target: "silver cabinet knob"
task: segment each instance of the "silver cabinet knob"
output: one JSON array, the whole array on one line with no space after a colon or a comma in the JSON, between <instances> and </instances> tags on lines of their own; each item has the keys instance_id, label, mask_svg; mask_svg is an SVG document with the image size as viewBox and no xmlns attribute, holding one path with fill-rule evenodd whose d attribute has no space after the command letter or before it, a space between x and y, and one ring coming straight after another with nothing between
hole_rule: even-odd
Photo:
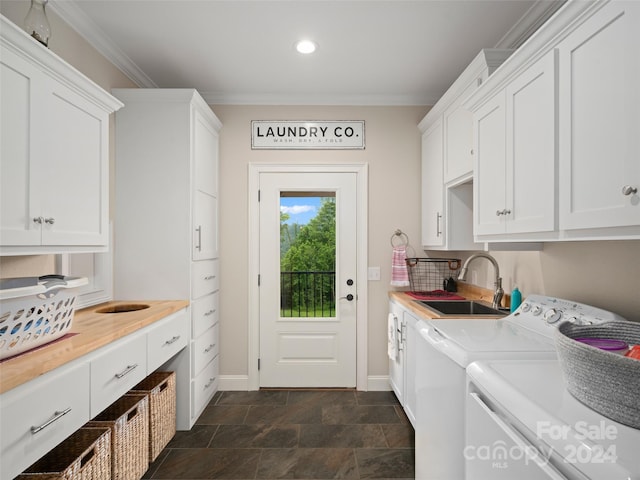
<instances>
[{"instance_id":1,"label":"silver cabinet knob","mask_svg":"<svg viewBox=\"0 0 640 480\"><path fill-rule=\"evenodd\" d=\"M503 215L503 211L501 210L497 210L496 212L496 216L500 216Z\"/></svg>"},{"instance_id":2,"label":"silver cabinet knob","mask_svg":"<svg viewBox=\"0 0 640 480\"><path fill-rule=\"evenodd\" d=\"M33 220L33 222L38 224L42 224L44 220L43 217L34 217Z\"/></svg>"},{"instance_id":3,"label":"silver cabinet knob","mask_svg":"<svg viewBox=\"0 0 640 480\"><path fill-rule=\"evenodd\" d=\"M511 214L511 210L507 209L502 209L504 210L497 210L496 212L496 216L508 215Z\"/></svg>"},{"instance_id":4,"label":"silver cabinet knob","mask_svg":"<svg viewBox=\"0 0 640 480\"><path fill-rule=\"evenodd\" d=\"M622 194L626 196L634 195L638 193L638 188L630 185L626 185L622 187Z\"/></svg>"},{"instance_id":5,"label":"silver cabinet knob","mask_svg":"<svg viewBox=\"0 0 640 480\"><path fill-rule=\"evenodd\" d=\"M50 218L45 218L44 221L46 223L52 225L55 223L55 219L52 217L48 217Z\"/></svg>"}]
</instances>

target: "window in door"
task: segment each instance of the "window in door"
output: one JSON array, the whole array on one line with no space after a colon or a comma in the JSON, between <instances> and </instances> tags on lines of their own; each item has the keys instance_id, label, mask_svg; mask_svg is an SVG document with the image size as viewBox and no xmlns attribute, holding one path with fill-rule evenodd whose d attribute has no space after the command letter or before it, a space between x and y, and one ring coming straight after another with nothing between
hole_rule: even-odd
<instances>
[{"instance_id":1,"label":"window in door","mask_svg":"<svg viewBox=\"0 0 640 480\"><path fill-rule=\"evenodd\" d=\"M280 313L282 317L314 318L335 316L336 212L335 192L280 192Z\"/></svg>"}]
</instances>

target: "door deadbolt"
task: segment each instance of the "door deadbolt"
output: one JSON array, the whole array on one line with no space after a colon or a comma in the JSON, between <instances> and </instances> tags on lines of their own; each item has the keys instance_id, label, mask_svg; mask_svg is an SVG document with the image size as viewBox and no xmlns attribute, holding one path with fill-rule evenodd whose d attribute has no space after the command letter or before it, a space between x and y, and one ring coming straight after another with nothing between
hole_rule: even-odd
<instances>
[{"instance_id":1,"label":"door deadbolt","mask_svg":"<svg viewBox=\"0 0 640 480\"><path fill-rule=\"evenodd\" d=\"M346 282L346 283L348 286L352 286L354 282L352 279L348 279Z\"/></svg>"}]
</instances>

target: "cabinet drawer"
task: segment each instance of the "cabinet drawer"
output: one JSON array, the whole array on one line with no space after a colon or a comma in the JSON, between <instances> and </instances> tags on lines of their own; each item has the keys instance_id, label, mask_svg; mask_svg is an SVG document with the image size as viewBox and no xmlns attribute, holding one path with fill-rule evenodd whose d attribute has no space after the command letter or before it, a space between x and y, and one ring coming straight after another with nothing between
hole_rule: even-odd
<instances>
[{"instance_id":1,"label":"cabinet drawer","mask_svg":"<svg viewBox=\"0 0 640 480\"><path fill-rule=\"evenodd\" d=\"M91 417L95 416L147 376L146 362L147 355L146 346L146 334L133 334L132 338L117 342L112 346L106 347L91 363Z\"/></svg>"},{"instance_id":2,"label":"cabinet drawer","mask_svg":"<svg viewBox=\"0 0 640 480\"><path fill-rule=\"evenodd\" d=\"M147 333L147 374L151 373L172 357L187 345L189 337L189 323L187 310L182 310L157 323L152 330Z\"/></svg>"},{"instance_id":3,"label":"cabinet drawer","mask_svg":"<svg viewBox=\"0 0 640 480\"><path fill-rule=\"evenodd\" d=\"M192 382L192 417L198 417L202 412L202 411L218 389L219 380L218 369L218 358L215 358L214 361L207 365L205 369L196 376Z\"/></svg>"},{"instance_id":4,"label":"cabinet drawer","mask_svg":"<svg viewBox=\"0 0 640 480\"><path fill-rule=\"evenodd\" d=\"M196 339L194 343L193 354L193 368L195 373L197 374L210 362L215 358L219 351L218 332L218 325L216 324Z\"/></svg>"},{"instance_id":5,"label":"cabinet drawer","mask_svg":"<svg viewBox=\"0 0 640 480\"><path fill-rule=\"evenodd\" d=\"M192 285L191 294L193 299L199 298L207 294L218 290L219 286L218 260L208 260L206 261L200 261L192 263Z\"/></svg>"},{"instance_id":6,"label":"cabinet drawer","mask_svg":"<svg viewBox=\"0 0 640 480\"><path fill-rule=\"evenodd\" d=\"M71 434L90 419L90 402L88 386L90 376L89 363L83 363L73 367L64 366L3 394L0 399L0 478L7 479L13 478Z\"/></svg>"},{"instance_id":7,"label":"cabinet drawer","mask_svg":"<svg viewBox=\"0 0 640 480\"><path fill-rule=\"evenodd\" d=\"M207 295L193 302L192 307L192 330L194 339L198 337L213 325L218 323L219 317L219 293L215 291L215 293Z\"/></svg>"}]
</instances>

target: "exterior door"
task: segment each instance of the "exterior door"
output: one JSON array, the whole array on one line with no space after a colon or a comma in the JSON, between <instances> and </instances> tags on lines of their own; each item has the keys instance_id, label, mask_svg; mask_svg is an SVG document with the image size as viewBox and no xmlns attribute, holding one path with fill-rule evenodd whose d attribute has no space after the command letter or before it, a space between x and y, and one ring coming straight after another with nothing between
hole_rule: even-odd
<instances>
[{"instance_id":1,"label":"exterior door","mask_svg":"<svg viewBox=\"0 0 640 480\"><path fill-rule=\"evenodd\" d=\"M356 387L357 251L356 219L357 215L357 174L352 172L328 173L281 173L261 172L259 178L260 201L259 208L259 275L260 387ZM308 257L320 254L318 249L334 249L333 270L325 266L322 272L304 269L305 260L295 262L297 266L283 265L282 259L287 245L281 245L282 220L281 213L282 199L287 197L306 198L320 198L329 203L326 209L335 211L333 223L325 218L321 224L310 222L301 228L316 228L316 234L325 232L325 244L300 251Z\"/></svg>"}]
</instances>

